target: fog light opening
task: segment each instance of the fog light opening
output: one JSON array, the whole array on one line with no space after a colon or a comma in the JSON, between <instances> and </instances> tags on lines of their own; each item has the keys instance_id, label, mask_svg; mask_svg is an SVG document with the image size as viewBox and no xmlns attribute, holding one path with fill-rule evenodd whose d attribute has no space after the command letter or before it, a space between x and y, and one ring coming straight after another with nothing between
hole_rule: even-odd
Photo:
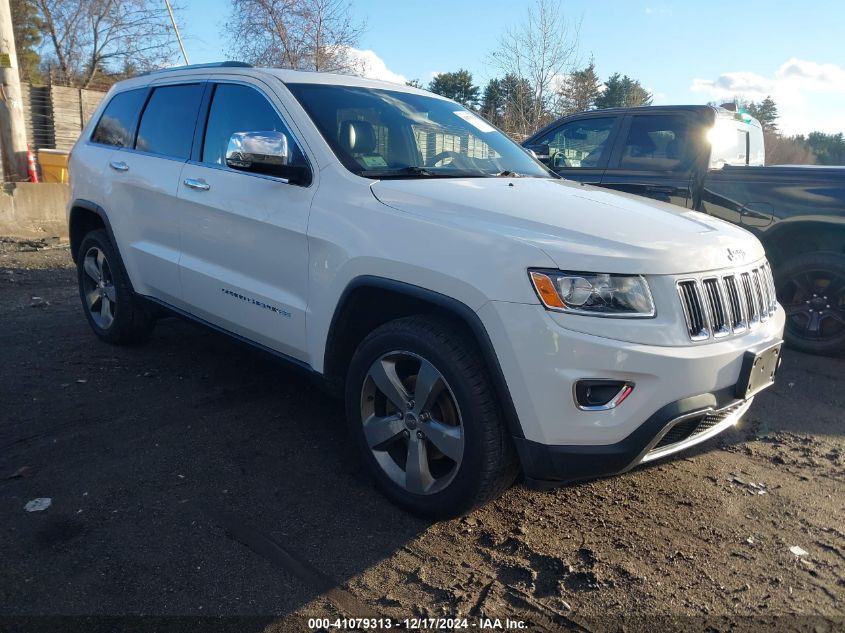
<instances>
[{"instance_id":1,"label":"fog light opening","mask_svg":"<svg viewBox=\"0 0 845 633\"><path fill-rule=\"evenodd\" d=\"M576 382L574 388L574 396L577 406L583 410L607 410L615 408L628 398L634 389L635 384L627 381L600 379L583 379Z\"/></svg>"}]
</instances>

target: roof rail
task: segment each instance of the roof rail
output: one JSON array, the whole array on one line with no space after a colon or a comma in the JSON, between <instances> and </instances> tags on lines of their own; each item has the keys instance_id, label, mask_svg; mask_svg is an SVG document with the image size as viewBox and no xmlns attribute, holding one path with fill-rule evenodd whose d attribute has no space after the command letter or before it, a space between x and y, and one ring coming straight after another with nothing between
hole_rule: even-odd
<instances>
[{"instance_id":1,"label":"roof rail","mask_svg":"<svg viewBox=\"0 0 845 633\"><path fill-rule=\"evenodd\" d=\"M218 62L178 66L174 67L158 69L139 74L138 76L168 72L207 68L228 68L233 67L248 68L252 68L253 65L245 62L237 61L221 61L223 62Z\"/></svg>"}]
</instances>

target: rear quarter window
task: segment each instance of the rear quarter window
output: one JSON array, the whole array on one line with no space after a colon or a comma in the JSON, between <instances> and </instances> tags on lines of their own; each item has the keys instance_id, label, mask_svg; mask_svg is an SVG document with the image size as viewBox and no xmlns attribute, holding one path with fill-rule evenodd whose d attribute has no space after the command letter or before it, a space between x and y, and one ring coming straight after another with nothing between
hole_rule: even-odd
<instances>
[{"instance_id":1,"label":"rear quarter window","mask_svg":"<svg viewBox=\"0 0 845 633\"><path fill-rule=\"evenodd\" d=\"M146 94L146 88L142 88L119 93L113 96L106 107L91 136L91 141L97 143L119 147L132 147L135 125Z\"/></svg>"}]
</instances>

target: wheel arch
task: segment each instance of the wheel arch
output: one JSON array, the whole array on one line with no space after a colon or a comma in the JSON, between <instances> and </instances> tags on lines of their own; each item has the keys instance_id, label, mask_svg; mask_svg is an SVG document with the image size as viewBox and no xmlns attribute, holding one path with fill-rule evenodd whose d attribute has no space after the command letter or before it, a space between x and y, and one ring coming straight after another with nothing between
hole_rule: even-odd
<instances>
[{"instance_id":1,"label":"wheel arch","mask_svg":"<svg viewBox=\"0 0 845 633\"><path fill-rule=\"evenodd\" d=\"M77 262L79 247L86 234L93 230L101 228L106 230L113 245L117 249L108 216L103 208L93 202L82 199L75 199L70 206L68 221L69 235L71 256L74 262Z\"/></svg>"},{"instance_id":2,"label":"wheel arch","mask_svg":"<svg viewBox=\"0 0 845 633\"><path fill-rule=\"evenodd\" d=\"M776 225L760 237L762 241L772 264L776 268L792 257L812 252L829 251L845 254L845 223L813 220L799 220L792 222L783 222Z\"/></svg>"},{"instance_id":3,"label":"wheel arch","mask_svg":"<svg viewBox=\"0 0 845 633\"><path fill-rule=\"evenodd\" d=\"M330 385L337 387L342 386L350 359L360 343L372 330L389 321L414 314L436 314L447 317L464 327L476 342L490 374L500 407L511 434L516 437L524 437L517 413L497 355L486 329L476 312L464 303L452 297L412 284L375 276L361 276L352 280L343 291L334 311L328 332L324 357L324 374Z\"/></svg>"},{"instance_id":4,"label":"wheel arch","mask_svg":"<svg viewBox=\"0 0 845 633\"><path fill-rule=\"evenodd\" d=\"M76 199L69 205L68 222L71 257L74 263L78 263L79 248L86 234L93 230L104 229L107 233L108 237L120 260L119 264L125 268L118 241L116 240L108 214L102 207L91 201L83 199ZM126 276L130 289L134 293L134 287L127 270Z\"/></svg>"}]
</instances>

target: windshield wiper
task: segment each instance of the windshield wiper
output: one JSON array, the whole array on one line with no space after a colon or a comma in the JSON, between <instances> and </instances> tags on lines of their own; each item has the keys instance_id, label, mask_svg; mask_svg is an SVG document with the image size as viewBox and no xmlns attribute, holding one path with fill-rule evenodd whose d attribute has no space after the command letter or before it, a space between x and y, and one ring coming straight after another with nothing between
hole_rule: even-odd
<instances>
[{"instance_id":1,"label":"windshield wiper","mask_svg":"<svg viewBox=\"0 0 845 633\"><path fill-rule=\"evenodd\" d=\"M489 177L482 172L449 170L434 170L423 167L415 166L406 166L399 168L391 169L369 170L364 170L357 172L361 177L380 179L389 179L393 178L397 179L418 177L421 178L456 178L479 177Z\"/></svg>"},{"instance_id":2,"label":"windshield wiper","mask_svg":"<svg viewBox=\"0 0 845 633\"><path fill-rule=\"evenodd\" d=\"M432 172L425 168L413 166L407 166L405 167L391 169L363 170L357 173L364 177L377 178L389 178L394 177L398 178L418 176L425 177L433 176Z\"/></svg>"},{"instance_id":3,"label":"windshield wiper","mask_svg":"<svg viewBox=\"0 0 845 633\"><path fill-rule=\"evenodd\" d=\"M525 177L525 174L508 170L503 170L505 171L500 172L495 175L497 177L507 177L520 178Z\"/></svg>"}]
</instances>

